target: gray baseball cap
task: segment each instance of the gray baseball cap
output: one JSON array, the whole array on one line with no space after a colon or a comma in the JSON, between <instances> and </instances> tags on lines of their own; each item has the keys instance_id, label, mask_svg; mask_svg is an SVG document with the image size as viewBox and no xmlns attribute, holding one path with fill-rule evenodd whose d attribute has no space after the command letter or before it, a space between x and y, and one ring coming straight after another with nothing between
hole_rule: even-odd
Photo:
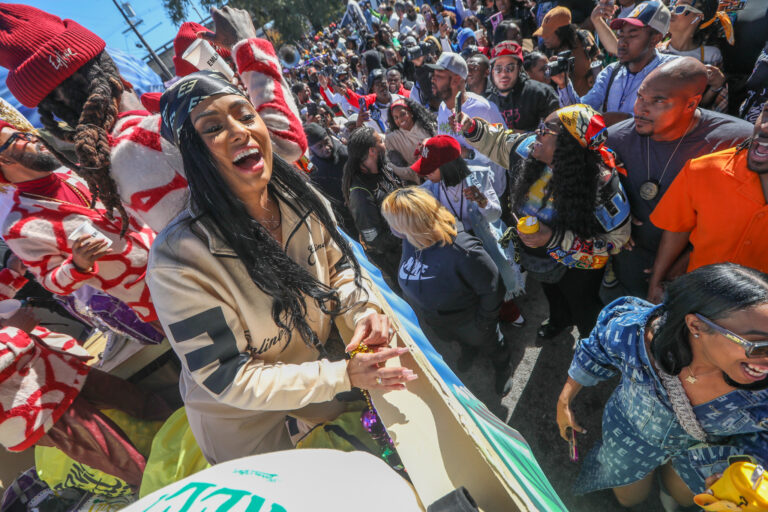
<instances>
[{"instance_id":1,"label":"gray baseball cap","mask_svg":"<svg viewBox=\"0 0 768 512\"><path fill-rule=\"evenodd\" d=\"M434 70L446 70L451 72L466 80L468 73L468 68L466 62L462 56L458 54L450 52L442 52L435 64L426 64L427 67Z\"/></svg>"}]
</instances>

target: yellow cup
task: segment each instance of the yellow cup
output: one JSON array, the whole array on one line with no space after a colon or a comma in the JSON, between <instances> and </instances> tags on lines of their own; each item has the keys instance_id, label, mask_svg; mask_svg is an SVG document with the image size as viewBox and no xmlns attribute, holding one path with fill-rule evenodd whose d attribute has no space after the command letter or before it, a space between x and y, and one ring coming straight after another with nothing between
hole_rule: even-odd
<instances>
[{"instance_id":1,"label":"yellow cup","mask_svg":"<svg viewBox=\"0 0 768 512\"><path fill-rule=\"evenodd\" d=\"M517 228L520 233L527 234L533 234L539 231L539 226L538 219L533 216L525 216L520 218L517 224Z\"/></svg>"}]
</instances>

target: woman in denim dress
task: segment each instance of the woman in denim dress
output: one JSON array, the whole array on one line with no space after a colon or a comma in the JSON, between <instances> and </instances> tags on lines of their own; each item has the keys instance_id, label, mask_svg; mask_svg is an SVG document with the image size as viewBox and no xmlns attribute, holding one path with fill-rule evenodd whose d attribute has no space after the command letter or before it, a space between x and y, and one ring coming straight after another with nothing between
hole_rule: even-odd
<instances>
[{"instance_id":1,"label":"woman in denim dress","mask_svg":"<svg viewBox=\"0 0 768 512\"><path fill-rule=\"evenodd\" d=\"M693 494L703 492L710 482L705 480L725 470L732 455L749 455L765 466L768 461L768 278L764 273L735 264L726 263L702 267L677 279L668 287L665 301L660 307L630 296L618 299L603 310L590 337L579 341L557 408L557 420L561 435L567 440L569 427L583 433L569 405L580 389L621 374L621 381L604 408L602 423L602 439L586 458L575 487L578 494L611 487L622 506L630 507L644 501L650 492L654 472L659 469L664 489L682 506L691 506Z\"/></svg>"}]
</instances>

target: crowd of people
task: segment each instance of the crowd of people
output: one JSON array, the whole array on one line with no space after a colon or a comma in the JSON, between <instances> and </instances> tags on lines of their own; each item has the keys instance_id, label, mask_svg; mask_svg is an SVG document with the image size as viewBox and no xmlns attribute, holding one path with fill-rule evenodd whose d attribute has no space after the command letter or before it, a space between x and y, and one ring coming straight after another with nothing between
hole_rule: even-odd
<instances>
[{"instance_id":1,"label":"crowd of people","mask_svg":"<svg viewBox=\"0 0 768 512\"><path fill-rule=\"evenodd\" d=\"M247 12L227 7L212 10L212 28L184 22L174 42L176 75L163 93L137 95L116 68L99 36L79 24L22 4L0 4L0 65L8 69L7 88L22 105L38 109L43 127L33 127L8 104L0 105L0 235L9 248L0 277L0 299L13 300L34 280L81 321L147 344L167 338L179 362L179 389L189 427L208 464L295 447L298 433L334 419L351 407L341 396L353 390L403 390L418 376L413 368L382 364L407 350L391 346L393 321L354 254L349 238L358 242L391 289L411 306L428 336L460 344L459 375L472 370L479 355L491 359L498 396L508 392L512 344L527 342L509 334L527 321L515 298L540 285L550 314L536 331L542 344L575 327L579 334L569 369L557 407L557 427L566 441L583 431L570 406L581 388L621 375L603 413L602 439L584 459L574 493L613 489L619 509L646 510L657 474L665 510L699 510L695 502L736 459L768 465L768 100L768 48L745 48L756 58L751 72L728 65L726 48L738 43L737 6L716 0L580 1L348 1L343 19L279 48L258 36ZM166 420L174 409L153 393L86 365L79 341L39 326L23 308L0 322L0 443L12 452L46 445L139 489L149 456L104 409L122 410L135 422ZM233 78L183 60L186 49L200 37L209 43Z\"/></svg>"}]
</instances>

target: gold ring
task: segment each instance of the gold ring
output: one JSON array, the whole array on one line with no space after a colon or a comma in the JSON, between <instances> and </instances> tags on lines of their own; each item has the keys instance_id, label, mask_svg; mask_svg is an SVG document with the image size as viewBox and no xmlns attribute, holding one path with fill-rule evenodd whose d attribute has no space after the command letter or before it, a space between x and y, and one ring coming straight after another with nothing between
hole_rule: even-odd
<instances>
[{"instance_id":1,"label":"gold ring","mask_svg":"<svg viewBox=\"0 0 768 512\"><path fill-rule=\"evenodd\" d=\"M376 381L378 385L382 385L382 380L380 376L377 376L376 379Z\"/></svg>"}]
</instances>

